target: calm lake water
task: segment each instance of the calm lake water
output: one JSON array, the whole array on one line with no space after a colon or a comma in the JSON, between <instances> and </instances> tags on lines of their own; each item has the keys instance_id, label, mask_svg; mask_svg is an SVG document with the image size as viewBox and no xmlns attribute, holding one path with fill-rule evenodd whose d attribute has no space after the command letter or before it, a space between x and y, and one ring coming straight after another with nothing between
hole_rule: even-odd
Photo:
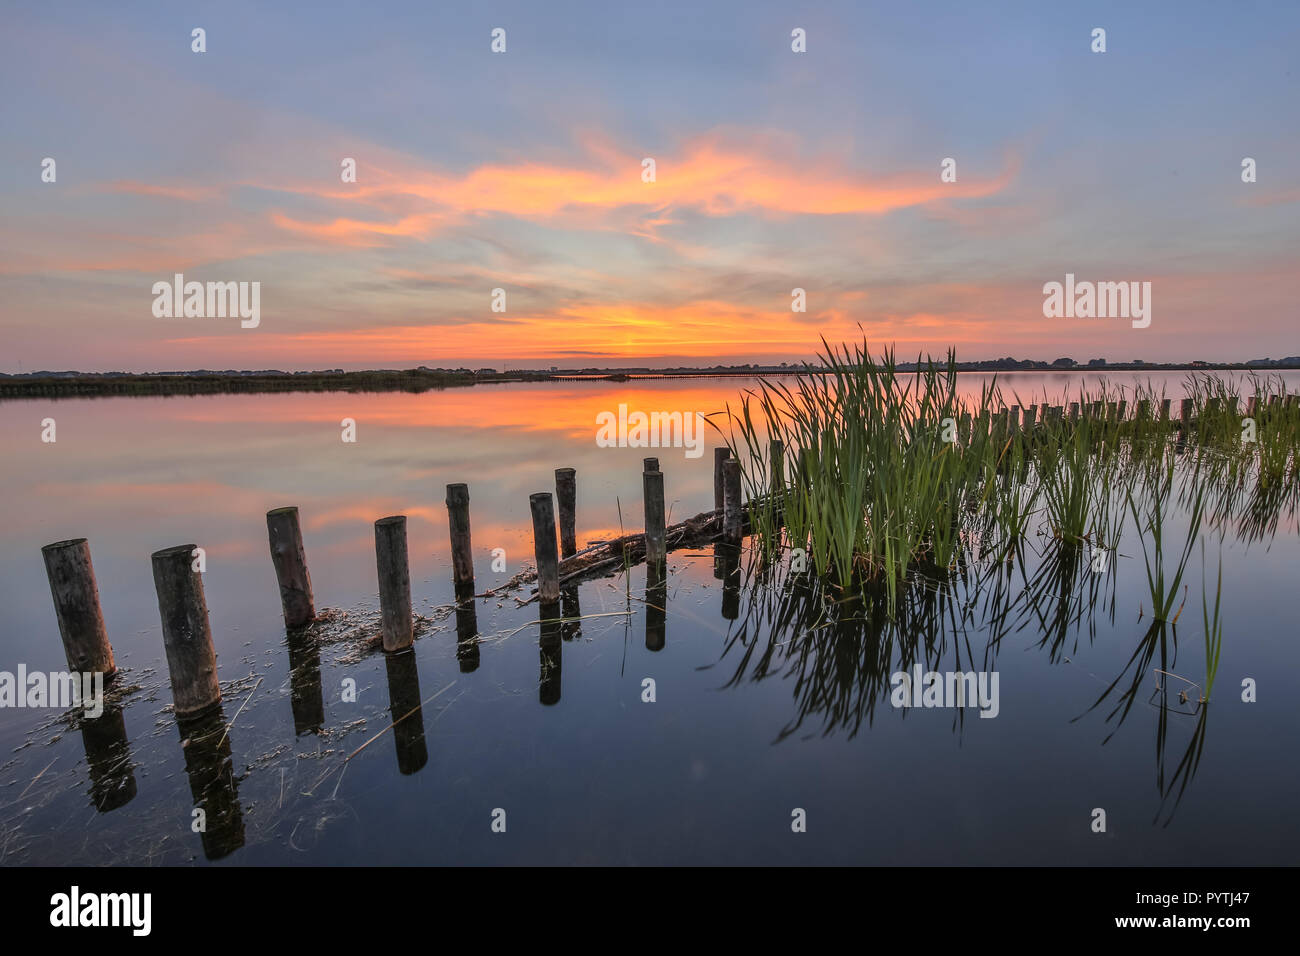
<instances>
[{"instance_id":1,"label":"calm lake water","mask_svg":"<svg viewBox=\"0 0 1300 956\"><path fill-rule=\"evenodd\" d=\"M1020 609L995 624L964 610L988 601L988 591L967 590L911 626L927 668L999 672L999 714L891 706L877 634L845 627L806 634L772 624L773 591L742 568L738 588L723 587L711 545L670 553L665 615L646 602L645 566L579 587L580 621L541 635L537 608L504 596L475 602L476 648L459 647L451 583L445 484L469 482L478 591L498 585L533 561L528 494L553 490L555 467L578 469L578 544L641 529L641 457L659 454L672 522L713 508L711 434L699 459L679 449L597 448L594 421L601 410L719 411L750 382L713 380L496 385L421 394L304 394L2 402L0 480L0 671L67 669L39 548L62 538L88 537L124 698L99 721L79 727L60 710L0 709L0 864L299 864L398 863L1285 864L1300 856L1295 732L1300 723L1295 593L1300 546L1294 515L1262 541L1204 533L1210 582L1223 555L1224 644L1213 705L1184 715L1156 706L1156 665L1197 680L1204 674L1200 551L1189 564L1187 610L1153 661L1130 662L1151 624L1141 543L1129 527L1112 568L1063 634L1046 635L1043 621ZM205 586L230 731L219 744L185 746L173 716L149 554L190 541L206 548ZM430 618L405 659L364 652L347 623L370 621L377 603L373 520L407 514L414 609ZM279 505L298 505L317 606L345 611L316 646L287 645L263 515ZM1012 374L998 379L1029 402L1078 390L1079 374ZM1124 674L1143 688L1121 720L1108 687ZM1007 574L1004 584L1016 596L1034 585L1034 566ZM421 714L388 733L393 712L422 701ZM1184 373L1151 377L1178 400ZM1242 679L1258 681L1258 702L1240 702ZM341 442L341 419L356 419L357 442ZM192 832L194 806L207 810L207 833ZM57 420L57 442L40 441L44 418ZM1092 832L1093 808L1106 810L1106 833ZM806 833L791 832L794 810L806 811ZM962 388L977 395L983 376L964 375ZM644 679L655 681L655 702L643 702ZM495 810L504 810L505 833L492 830Z\"/></svg>"}]
</instances>

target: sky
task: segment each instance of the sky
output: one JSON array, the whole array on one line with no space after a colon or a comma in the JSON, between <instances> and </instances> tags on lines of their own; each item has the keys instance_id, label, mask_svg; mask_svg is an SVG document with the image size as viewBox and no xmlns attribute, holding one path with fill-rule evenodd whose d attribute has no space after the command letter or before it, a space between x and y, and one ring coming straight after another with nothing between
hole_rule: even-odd
<instances>
[{"instance_id":1,"label":"sky","mask_svg":"<svg viewBox=\"0 0 1300 956\"><path fill-rule=\"evenodd\" d=\"M798 362L816 357L823 339L975 361L990 358L1235 361L1300 354L1295 284L1300 273L1300 3L674 3L221 2L6 4L0 54L0 371L319 368L660 366ZM1151 324L1137 329L1128 318L1044 317L1045 283L1076 281L1151 282ZM260 283L257 327L228 316L156 316L154 286L184 281ZM1092 51L1094 28L1105 29L1106 52ZM1244 158L1255 160L1256 182L1242 182ZM194 28L205 30L206 52L192 51ZM793 289L804 289L805 311L792 311ZM505 52L491 49L496 28L505 30ZM793 30L804 30L806 52L794 52ZM356 182L342 181L347 158L355 160ZM947 158L955 161L955 182L940 178Z\"/></svg>"}]
</instances>

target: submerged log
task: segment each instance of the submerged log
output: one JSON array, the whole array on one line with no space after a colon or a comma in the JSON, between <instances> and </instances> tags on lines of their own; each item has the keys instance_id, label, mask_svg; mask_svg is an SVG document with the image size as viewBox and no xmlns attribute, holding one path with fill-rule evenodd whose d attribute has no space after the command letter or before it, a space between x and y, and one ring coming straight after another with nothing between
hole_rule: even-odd
<instances>
[{"instance_id":1,"label":"submerged log","mask_svg":"<svg viewBox=\"0 0 1300 956\"><path fill-rule=\"evenodd\" d=\"M646 537L644 533L631 533L608 541L596 542L559 562L559 585L567 586L585 579L601 577L626 566L630 567L643 561L646 555ZM665 529L665 550L707 544L716 540L722 531L722 511L715 510L699 514ZM538 577L534 569L526 569L499 586L484 592L478 597L495 597L534 583ZM747 515L744 522L744 532L750 531ZM535 593L529 600L537 599Z\"/></svg>"}]
</instances>

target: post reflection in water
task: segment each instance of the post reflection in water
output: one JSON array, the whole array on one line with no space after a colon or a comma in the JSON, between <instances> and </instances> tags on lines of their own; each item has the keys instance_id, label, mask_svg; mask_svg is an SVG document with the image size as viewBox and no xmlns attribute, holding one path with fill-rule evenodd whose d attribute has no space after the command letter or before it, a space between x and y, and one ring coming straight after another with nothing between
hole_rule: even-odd
<instances>
[{"instance_id":1,"label":"post reflection in water","mask_svg":"<svg viewBox=\"0 0 1300 956\"><path fill-rule=\"evenodd\" d=\"M715 543L714 559L714 575L723 581L723 587L721 613L724 619L733 621L739 618L741 580L741 571L740 567L741 551L740 547L726 542Z\"/></svg>"},{"instance_id":2,"label":"post reflection in water","mask_svg":"<svg viewBox=\"0 0 1300 956\"><path fill-rule=\"evenodd\" d=\"M477 611L474 599L472 583L467 585L458 585L456 589L456 612L457 648L456 655L461 673L471 673L478 669L480 662L480 649L478 637Z\"/></svg>"},{"instance_id":3,"label":"post reflection in water","mask_svg":"<svg viewBox=\"0 0 1300 956\"><path fill-rule=\"evenodd\" d=\"M647 565L646 572L645 612L646 617L645 645L647 650L654 652L662 650L666 643L666 622L667 580L666 569L660 564L652 563Z\"/></svg>"},{"instance_id":4,"label":"post reflection in water","mask_svg":"<svg viewBox=\"0 0 1300 956\"><path fill-rule=\"evenodd\" d=\"M287 633L286 640L288 647L291 692L290 697L296 735L317 734L322 730L325 721L319 645L314 636L303 630L292 630Z\"/></svg>"},{"instance_id":5,"label":"post reflection in water","mask_svg":"<svg viewBox=\"0 0 1300 956\"><path fill-rule=\"evenodd\" d=\"M102 715L96 718L82 717L80 728L91 783L90 794L92 803L99 812L105 813L123 806L136 797L137 787L123 712L120 704L105 702Z\"/></svg>"},{"instance_id":6,"label":"post reflection in water","mask_svg":"<svg viewBox=\"0 0 1300 956\"><path fill-rule=\"evenodd\" d=\"M405 775L415 774L427 764L428 756L415 651L413 647L385 655L393 733L399 771Z\"/></svg>"},{"instance_id":7,"label":"post reflection in water","mask_svg":"<svg viewBox=\"0 0 1300 956\"><path fill-rule=\"evenodd\" d=\"M539 604L540 635L539 640L540 671L539 680L539 700L542 705L549 706L557 704L561 698L562 635L561 606L559 602Z\"/></svg>"},{"instance_id":8,"label":"post reflection in water","mask_svg":"<svg viewBox=\"0 0 1300 956\"><path fill-rule=\"evenodd\" d=\"M561 596L563 621L561 627L562 639L568 642L581 637L581 610L578 587L575 585L562 589Z\"/></svg>"},{"instance_id":9,"label":"post reflection in water","mask_svg":"<svg viewBox=\"0 0 1300 956\"><path fill-rule=\"evenodd\" d=\"M813 575L795 574L785 564L741 570L734 554L716 551L715 566L724 574L724 618L735 607L739 597L728 593L745 579L746 614L730 631L720 659L739 654L725 687L772 677L789 678L795 694L795 716L779 731L778 740L797 734L810 719L820 722L823 735L842 729L852 736L875 719L877 705L890 713L891 675L918 665L930 671L996 670L996 655L1007 634L1039 632L1037 644L1054 664L1066 665L1078 648L1080 632L1093 639L1099 612L1114 621L1114 576L1097 574L1078 545L1058 540L1031 565L1017 551L978 563L963 563L939 573L932 567L900 584L895 611L890 615L884 586L869 585L829 590ZM1138 702L1157 709L1156 774L1160 802L1155 821L1167 827L1200 765L1208 727L1208 704L1199 701L1200 685L1192 684L1186 699L1160 679L1177 658L1177 628L1158 621L1147 628L1123 669L1076 720L1110 701L1105 721L1114 725L1101 744L1111 739ZM955 708L953 730L959 733L966 718L963 708ZM971 658L979 634L985 635L982 659Z\"/></svg>"},{"instance_id":10,"label":"post reflection in water","mask_svg":"<svg viewBox=\"0 0 1300 956\"><path fill-rule=\"evenodd\" d=\"M177 721L194 808L203 810L203 827L200 836L205 857L210 860L221 859L244 846L245 834L242 814L234 772L230 737L227 729L223 707L197 719Z\"/></svg>"}]
</instances>

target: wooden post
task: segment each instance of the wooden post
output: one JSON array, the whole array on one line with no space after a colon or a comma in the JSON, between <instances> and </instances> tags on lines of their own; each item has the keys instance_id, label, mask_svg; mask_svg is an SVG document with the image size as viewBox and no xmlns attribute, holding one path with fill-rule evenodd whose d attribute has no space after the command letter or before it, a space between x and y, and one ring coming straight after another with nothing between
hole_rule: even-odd
<instances>
[{"instance_id":1,"label":"wooden post","mask_svg":"<svg viewBox=\"0 0 1300 956\"><path fill-rule=\"evenodd\" d=\"M1033 430L1035 423L1037 411L1037 405L1032 405L1025 410L1024 421L1024 429L1027 433Z\"/></svg>"},{"instance_id":2,"label":"wooden post","mask_svg":"<svg viewBox=\"0 0 1300 956\"><path fill-rule=\"evenodd\" d=\"M105 681L116 672L115 662L103 618L88 543L85 537L52 543L43 547L42 552L69 671L78 674L103 673Z\"/></svg>"},{"instance_id":3,"label":"wooden post","mask_svg":"<svg viewBox=\"0 0 1300 956\"><path fill-rule=\"evenodd\" d=\"M1143 399L1138 402L1136 416L1140 420L1145 421L1150 419L1150 410L1151 404L1149 399Z\"/></svg>"},{"instance_id":4,"label":"wooden post","mask_svg":"<svg viewBox=\"0 0 1300 956\"><path fill-rule=\"evenodd\" d=\"M555 523L553 501L550 493L542 492L530 495L530 506L533 522L535 554L540 601L544 604L558 603L560 595Z\"/></svg>"},{"instance_id":5,"label":"wooden post","mask_svg":"<svg viewBox=\"0 0 1300 956\"><path fill-rule=\"evenodd\" d=\"M381 631L384 651L391 653L403 650L413 645L413 621L409 573L406 525L406 515L397 515L376 520L374 527L381 616Z\"/></svg>"},{"instance_id":6,"label":"wooden post","mask_svg":"<svg viewBox=\"0 0 1300 956\"><path fill-rule=\"evenodd\" d=\"M1079 418L1080 408L1080 402L1071 402L1069 405L1069 419L1071 423L1077 422Z\"/></svg>"},{"instance_id":7,"label":"wooden post","mask_svg":"<svg viewBox=\"0 0 1300 956\"><path fill-rule=\"evenodd\" d=\"M175 711L179 719L197 718L221 704L216 660L200 572L193 568L194 543L157 551L151 557L154 582L159 605L163 639L169 670Z\"/></svg>"},{"instance_id":8,"label":"wooden post","mask_svg":"<svg viewBox=\"0 0 1300 956\"><path fill-rule=\"evenodd\" d=\"M643 472L646 473L659 470L659 462L657 458L643 458Z\"/></svg>"},{"instance_id":9,"label":"wooden post","mask_svg":"<svg viewBox=\"0 0 1300 956\"><path fill-rule=\"evenodd\" d=\"M1193 409L1193 399L1186 398L1181 400L1180 415L1181 427L1185 430L1189 427Z\"/></svg>"},{"instance_id":10,"label":"wooden post","mask_svg":"<svg viewBox=\"0 0 1300 956\"><path fill-rule=\"evenodd\" d=\"M561 468L555 470L556 486L556 497L559 515L560 545L561 557L566 558L575 554L577 550L576 537L576 473L574 468Z\"/></svg>"},{"instance_id":11,"label":"wooden post","mask_svg":"<svg viewBox=\"0 0 1300 956\"><path fill-rule=\"evenodd\" d=\"M723 539L734 544L742 539L743 519L741 492L740 463L734 459L728 459L723 463L724 471L724 502L722 532Z\"/></svg>"},{"instance_id":12,"label":"wooden post","mask_svg":"<svg viewBox=\"0 0 1300 956\"><path fill-rule=\"evenodd\" d=\"M715 510L721 511L724 506L724 462L731 458L731 449L727 447L715 447L714 452L714 490Z\"/></svg>"},{"instance_id":13,"label":"wooden post","mask_svg":"<svg viewBox=\"0 0 1300 956\"><path fill-rule=\"evenodd\" d=\"M1019 405L1011 405L1009 415L1009 428L1011 436L1018 436L1021 430L1021 410Z\"/></svg>"},{"instance_id":14,"label":"wooden post","mask_svg":"<svg viewBox=\"0 0 1300 956\"><path fill-rule=\"evenodd\" d=\"M664 478L661 471L644 471L643 482L644 514L647 564L653 569L661 568L666 560L666 545L665 540L666 530L665 515Z\"/></svg>"},{"instance_id":15,"label":"wooden post","mask_svg":"<svg viewBox=\"0 0 1300 956\"><path fill-rule=\"evenodd\" d=\"M1247 398L1246 411L1246 417L1254 417L1256 412L1258 400L1257 396L1253 395Z\"/></svg>"},{"instance_id":16,"label":"wooden post","mask_svg":"<svg viewBox=\"0 0 1300 956\"><path fill-rule=\"evenodd\" d=\"M1107 421L1117 421L1119 417L1118 410L1118 402L1109 402L1107 405Z\"/></svg>"},{"instance_id":17,"label":"wooden post","mask_svg":"<svg viewBox=\"0 0 1300 956\"><path fill-rule=\"evenodd\" d=\"M1161 421L1169 421L1171 412L1171 399L1166 398L1162 399L1160 415Z\"/></svg>"},{"instance_id":18,"label":"wooden post","mask_svg":"<svg viewBox=\"0 0 1300 956\"><path fill-rule=\"evenodd\" d=\"M298 507L284 507L267 512L266 519L271 555L277 578L282 604L283 618L286 629L296 629L305 626L315 618L314 603L301 532Z\"/></svg>"},{"instance_id":19,"label":"wooden post","mask_svg":"<svg viewBox=\"0 0 1300 956\"><path fill-rule=\"evenodd\" d=\"M474 586L474 571L469 507L470 499L467 484L462 483L447 484L445 500L448 512L449 530L453 570L453 579L456 598L459 603L472 594Z\"/></svg>"},{"instance_id":20,"label":"wooden post","mask_svg":"<svg viewBox=\"0 0 1300 956\"><path fill-rule=\"evenodd\" d=\"M769 445L770 477L770 491L776 492L784 488L784 444L781 440L773 439Z\"/></svg>"}]
</instances>

